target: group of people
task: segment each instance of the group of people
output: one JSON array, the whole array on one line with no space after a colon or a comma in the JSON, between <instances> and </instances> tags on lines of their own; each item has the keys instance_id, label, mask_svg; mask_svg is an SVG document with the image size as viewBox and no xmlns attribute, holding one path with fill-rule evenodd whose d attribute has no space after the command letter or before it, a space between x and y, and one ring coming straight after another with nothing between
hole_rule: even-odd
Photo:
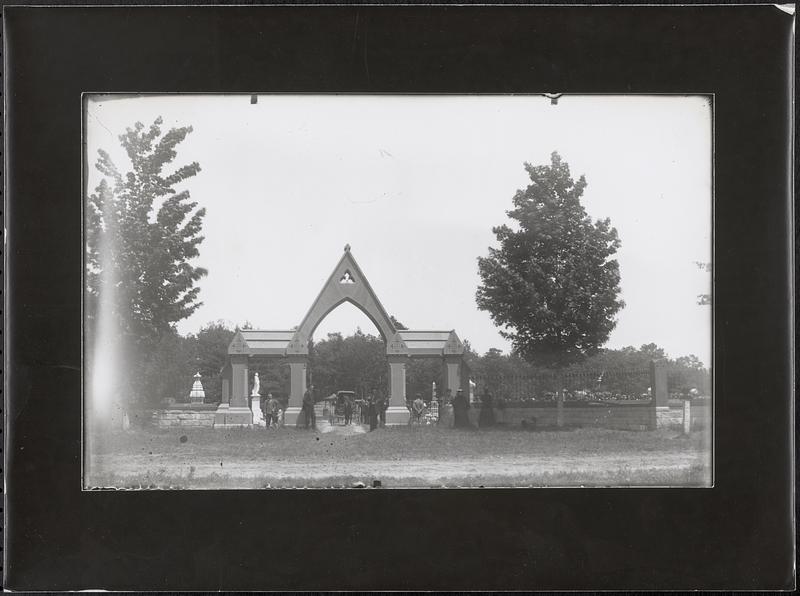
<instances>
[{"instance_id":1,"label":"group of people","mask_svg":"<svg viewBox=\"0 0 800 596\"><path fill-rule=\"evenodd\" d=\"M370 431L386 425L386 411L388 407L388 399L384 396L370 394L361 405L361 423L369 423ZM304 393L298 426L302 424L305 429L316 429L316 419L315 404L321 399L317 397L315 385L310 385ZM345 425L351 424L355 408L355 404L349 395L341 395L336 399L342 399Z\"/></svg>"},{"instance_id":2,"label":"group of people","mask_svg":"<svg viewBox=\"0 0 800 596\"><path fill-rule=\"evenodd\" d=\"M389 404L388 399L384 396L371 394L366 398L362 407L362 420L370 425L370 432L379 427L386 427L386 414Z\"/></svg>"},{"instance_id":3,"label":"group of people","mask_svg":"<svg viewBox=\"0 0 800 596\"><path fill-rule=\"evenodd\" d=\"M474 428L474 425L470 422L468 412L470 405L470 401L464 393L462 389L459 389L456 394L451 403L453 407L453 424L454 428ZM488 390L484 390L484 393L480 396L481 406L478 418L478 426L482 428L493 426L496 422L493 405L493 399Z\"/></svg>"},{"instance_id":4,"label":"group of people","mask_svg":"<svg viewBox=\"0 0 800 596\"><path fill-rule=\"evenodd\" d=\"M370 425L370 431L386 425L386 413L389 403L385 396L371 394L361 404L361 422ZM470 402L462 389L458 389L451 401L454 428L474 428L469 418ZM316 395L315 388L312 384L304 393L300 418L298 425L303 424L306 429L316 429L316 420L315 405L319 400ZM482 404L478 418L478 425L483 428L493 426L495 422L493 399L487 389L480 397ZM409 423L420 423L427 406L419 392L414 399L406 403L410 414ZM267 401L266 411L271 413L266 415L268 428L272 419L277 426L280 415L280 403L273 398ZM355 405L351 397L346 395L340 395L338 399L343 399L345 425L351 423Z\"/></svg>"}]
</instances>

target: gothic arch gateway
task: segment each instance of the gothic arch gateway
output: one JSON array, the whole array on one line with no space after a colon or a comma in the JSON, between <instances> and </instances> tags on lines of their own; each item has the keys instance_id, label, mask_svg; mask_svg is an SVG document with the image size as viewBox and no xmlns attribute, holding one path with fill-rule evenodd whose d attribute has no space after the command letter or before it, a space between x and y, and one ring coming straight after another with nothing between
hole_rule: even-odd
<instances>
[{"instance_id":1,"label":"gothic arch gateway","mask_svg":"<svg viewBox=\"0 0 800 596\"><path fill-rule=\"evenodd\" d=\"M409 415L406 405L406 366L410 358L440 358L444 367L445 391L449 390L454 394L459 387L469 392L468 382L463 363L464 346L454 330L397 330L373 290L347 245L341 258L306 315L296 330L239 330L228 347L228 361L222 371L222 401L216 412L214 426L222 428L253 425L253 414L248 406L249 384L248 369L251 358L280 358L290 367L290 395L285 417L286 425L295 425L299 413L307 382L308 345L315 329L326 316L343 302L350 302L362 311L375 325L384 340L389 368L389 407L387 411L387 424L407 424Z\"/></svg>"}]
</instances>

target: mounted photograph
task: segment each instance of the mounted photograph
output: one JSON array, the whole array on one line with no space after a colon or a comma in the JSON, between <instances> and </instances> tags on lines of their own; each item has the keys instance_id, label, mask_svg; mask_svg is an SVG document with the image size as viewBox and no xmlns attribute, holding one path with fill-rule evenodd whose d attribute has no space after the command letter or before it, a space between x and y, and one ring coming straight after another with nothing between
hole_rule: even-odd
<instances>
[{"instance_id":1,"label":"mounted photograph","mask_svg":"<svg viewBox=\"0 0 800 596\"><path fill-rule=\"evenodd\" d=\"M360 94L84 94L83 103L84 156L83 489L255 489L645 487L712 487L714 422L712 361L713 97L706 95L362 95Z\"/></svg>"}]
</instances>

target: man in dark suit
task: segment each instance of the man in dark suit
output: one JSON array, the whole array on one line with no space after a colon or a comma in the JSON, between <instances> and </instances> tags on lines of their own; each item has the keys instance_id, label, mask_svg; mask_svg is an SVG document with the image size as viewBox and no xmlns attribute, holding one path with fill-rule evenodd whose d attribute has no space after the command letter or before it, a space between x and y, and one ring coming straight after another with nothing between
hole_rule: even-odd
<instances>
[{"instance_id":1,"label":"man in dark suit","mask_svg":"<svg viewBox=\"0 0 800 596\"><path fill-rule=\"evenodd\" d=\"M314 407L316 401L314 391L314 387L312 384L306 391L303 396L302 411L301 413L304 417L306 429L311 428L316 429L316 419Z\"/></svg>"},{"instance_id":2,"label":"man in dark suit","mask_svg":"<svg viewBox=\"0 0 800 596\"><path fill-rule=\"evenodd\" d=\"M381 393L378 399L377 408L378 406L378 414L380 422L380 427L385 427L386 423L386 412L388 408L389 402L388 397Z\"/></svg>"}]
</instances>

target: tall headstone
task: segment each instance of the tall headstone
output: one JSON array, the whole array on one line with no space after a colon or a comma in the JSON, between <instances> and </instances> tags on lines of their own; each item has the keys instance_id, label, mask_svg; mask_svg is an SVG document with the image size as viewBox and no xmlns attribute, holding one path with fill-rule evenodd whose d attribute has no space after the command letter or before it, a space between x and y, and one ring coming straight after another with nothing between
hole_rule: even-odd
<instances>
[{"instance_id":1,"label":"tall headstone","mask_svg":"<svg viewBox=\"0 0 800 596\"><path fill-rule=\"evenodd\" d=\"M669 398L667 384L667 374L666 361L662 359L650 362L650 377L653 398L656 408L669 409Z\"/></svg>"}]
</instances>

